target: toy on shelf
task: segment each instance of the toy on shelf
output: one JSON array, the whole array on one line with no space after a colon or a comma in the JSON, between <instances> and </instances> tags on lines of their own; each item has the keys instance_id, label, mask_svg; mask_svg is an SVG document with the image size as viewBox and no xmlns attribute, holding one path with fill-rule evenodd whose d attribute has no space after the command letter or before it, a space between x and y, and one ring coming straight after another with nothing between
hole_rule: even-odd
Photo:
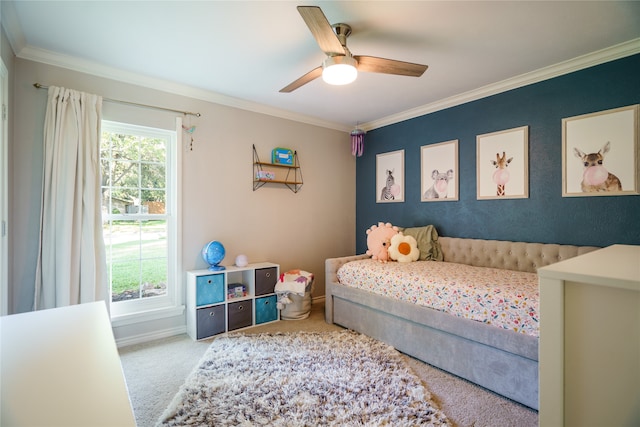
<instances>
[{"instance_id":1,"label":"toy on shelf","mask_svg":"<svg viewBox=\"0 0 640 427\"><path fill-rule=\"evenodd\" d=\"M260 170L256 172L256 179L261 180L274 180L275 178L275 173L271 171L261 170Z\"/></svg>"},{"instance_id":2,"label":"toy on shelf","mask_svg":"<svg viewBox=\"0 0 640 427\"><path fill-rule=\"evenodd\" d=\"M241 283L233 283L228 285L227 294L227 298L229 299L240 298L248 296L247 290L245 285Z\"/></svg>"}]
</instances>

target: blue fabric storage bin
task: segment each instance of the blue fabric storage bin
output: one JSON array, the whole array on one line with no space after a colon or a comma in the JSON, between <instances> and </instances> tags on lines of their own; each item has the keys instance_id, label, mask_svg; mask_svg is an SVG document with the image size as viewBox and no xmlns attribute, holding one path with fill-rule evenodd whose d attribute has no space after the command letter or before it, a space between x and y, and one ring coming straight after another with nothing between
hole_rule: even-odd
<instances>
[{"instance_id":1,"label":"blue fabric storage bin","mask_svg":"<svg viewBox=\"0 0 640 427\"><path fill-rule=\"evenodd\" d=\"M263 297L256 299L255 313L256 319L256 324L259 324L277 320L278 316L277 305L277 298L276 294L271 296Z\"/></svg>"},{"instance_id":2,"label":"blue fabric storage bin","mask_svg":"<svg viewBox=\"0 0 640 427\"><path fill-rule=\"evenodd\" d=\"M213 275L198 276L196 280L196 306L201 306L223 302L225 297L224 280L224 274L211 274Z\"/></svg>"}]
</instances>

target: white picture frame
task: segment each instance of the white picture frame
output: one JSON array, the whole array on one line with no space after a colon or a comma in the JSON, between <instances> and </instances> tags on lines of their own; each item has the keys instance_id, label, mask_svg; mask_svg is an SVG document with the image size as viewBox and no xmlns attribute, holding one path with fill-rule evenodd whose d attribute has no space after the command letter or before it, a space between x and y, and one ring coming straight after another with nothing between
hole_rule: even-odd
<instances>
[{"instance_id":1,"label":"white picture frame","mask_svg":"<svg viewBox=\"0 0 640 427\"><path fill-rule=\"evenodd\" d=\"M459 201L459 180L458 157L458 139L432 144L421 146L421 202L449 201Z\"/></svg>"},{"instance_id":2,"label":"white picture frame","mask_svg":"<svg viewBox=\"0 0 640 427\"><path fill-rule=\"evenodd\" d=\"M385 203L404 202L404 187L405 183L404 176L404 150L398 150L392 152L377 154L376 159L376 203Z\"/></svg>"},{"instance_id":3,"label":"white picture frame","mask_svg":"<svg viewBox=\"0 0 640 427\"><path fill-rule=\"evenodd\" d=\"M528 137L529 131L528 126L514 128L480 135L477 136L477 199L507 199L528 198L529 193L528 170Z\"/></svg>"},{"instance_id":4,"label":"white picture frame","mask_svg":"<svg viewBox=\"0 0 640 427\"><path fill-rule=\"evenodd\" d=\"M639 137L638 133L640 104L628 106L562 119L562 197L614 196L635 195L640 194L639 172Z\"/></svg>"}]
</instances>

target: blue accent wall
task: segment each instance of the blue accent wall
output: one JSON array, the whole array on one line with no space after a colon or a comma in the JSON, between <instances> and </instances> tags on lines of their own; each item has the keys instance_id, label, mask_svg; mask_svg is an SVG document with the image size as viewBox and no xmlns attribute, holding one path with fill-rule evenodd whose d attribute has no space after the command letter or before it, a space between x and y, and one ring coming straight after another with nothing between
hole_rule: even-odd
<instances>
[{"instance_id":1,"label":"blue accent wall","mask_svg":"<svg viewBox=\"0 0 640 427\"><path fill-rule=\"evenodd\" d=\"M436 112L368 132L365 138L365 154L356 161L356 247L358 254L366 251L366 229L381 221L404 227L434 224L441 236L600 246L615 244L640 244L640 196L562 197L562 119L566 118L640 103L640 54L624 58ZM515 128L529 126L529 197L525 199L477 200L476 187L476 135ZM420 146L459 139L459 201L421 202ZM397 203L376 203L377 190L375 180L376 154L405 149L405 201ZM422 78L429 78L428 71Z\"/></svg>"}]
</instances>

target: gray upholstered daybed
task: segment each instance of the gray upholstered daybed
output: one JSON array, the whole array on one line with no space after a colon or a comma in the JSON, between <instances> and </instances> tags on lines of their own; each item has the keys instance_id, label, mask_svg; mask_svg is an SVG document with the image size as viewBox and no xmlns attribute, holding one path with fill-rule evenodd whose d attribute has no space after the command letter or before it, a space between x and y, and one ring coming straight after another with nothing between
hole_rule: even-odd
<instances>
[{"instance_id":1,"label":"gray upholstered daybed","mask_svg":"<svg viewBox=\"0 0 640 427\"><path fill-rule=\"evenodd\" d=\"M326 259L326 321L352 329L390 344L400 351L532 408L538 409L538 337L512 331L477 321L455 316L444 312L378 294L365 290L344 286L338 282L338 269L347 262L369 258L365 255ZM445 262L534 273L538 268L597 249L593 247L440 237L439 242Z\"/></svg>"}]
</instances>

